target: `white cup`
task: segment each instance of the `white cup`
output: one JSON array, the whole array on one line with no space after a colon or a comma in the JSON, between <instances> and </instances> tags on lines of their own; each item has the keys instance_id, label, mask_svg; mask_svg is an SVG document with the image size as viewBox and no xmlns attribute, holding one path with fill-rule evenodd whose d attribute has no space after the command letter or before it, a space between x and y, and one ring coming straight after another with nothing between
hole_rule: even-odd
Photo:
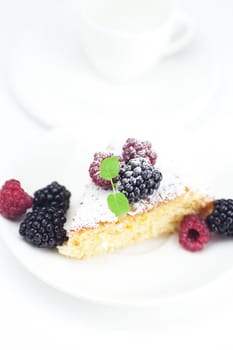
<instances>
[{"instance_id":1,"label":"white cup","mask_svg":"<svg viewBox=\"0 0 233 350\"><path fill-rule=\"evenodd\" d=\"M147 71L164 57L174 54L184 48L191 40L193 36L193 27L192 22L187 15L174 9L169 0L80 0L80 17L81 39L84 48L89 60L95 68L106 77L118 81L126 81L138 78L144 75Z\"/></svg>"}]
</instances>

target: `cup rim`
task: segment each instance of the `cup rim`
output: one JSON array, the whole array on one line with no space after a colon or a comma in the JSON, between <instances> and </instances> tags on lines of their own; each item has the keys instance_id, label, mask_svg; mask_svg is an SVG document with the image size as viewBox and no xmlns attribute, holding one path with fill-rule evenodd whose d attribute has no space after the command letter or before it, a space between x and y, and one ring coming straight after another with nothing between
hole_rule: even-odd
<instances>
[{"instance_id":1,"label":"cup rim","mask_svg":"<svg viewBox=\"0 0 233 350\"><path fill-rule=\"evenodd\" d=\"M167 17L163 22L153 29L151 30L144 30L136 32L137 31L122 31L113 29L107 26L102 25L92 20L91 16L88 16L87 11L84 10L84 6L81 4L84 3L80 0L79 3L79 12L80 16L86 24L87 23L91 28L92 26L95 30L104 34L121 37L130 38L153 34L155 31L164 27L174 19L176 11L172 6L170 10Z\"/></svg>"}]
</instances>

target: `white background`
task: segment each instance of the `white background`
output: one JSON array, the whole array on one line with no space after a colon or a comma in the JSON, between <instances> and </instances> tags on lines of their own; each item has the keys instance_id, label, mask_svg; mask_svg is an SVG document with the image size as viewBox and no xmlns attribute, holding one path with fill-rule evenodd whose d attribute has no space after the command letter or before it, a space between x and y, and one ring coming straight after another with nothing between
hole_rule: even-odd
<instances>
[{"instance_id":1,"label":"white background","mask_svg":"<svg viewBox=\"0 0 233 350\"><path fill-rule=\"evenodd\" d=\"M182 305L178 319L164 319L162 309L142 310L112 308L81 302L52 289L36 279L20 265L10 253L1 241L0 246L0 274L1 278L0 299L0 347L5 350L18 348L27 350L32 349L91 349L95 348L108 349L130 348L134 349L188 349L232 349L233 343L232 329L233 313L233 300L224 301L224 297L216 300L216 309L209 315L200 308L198 322L191 313L182 320ZM34 139L48 132L28 117L14 102L7 89L8 62L12 48L25 31L29 31L34 20L59 0L0 0L0 119L1 123L0 140L1 167L10 162L14 162L15 157L23 157L20 151L20 146L25 140L33 143ZM233 101L232 97L233 89L233 47L232 43L233 29L233 5L231 0L182 0L181 4L194 18L199 28L198 35L205 30L213 44L214 52L221 63L220 67L222 80L218 95L204 113L208 117L205 122L204 129L200 133L198 142L205 148L211 149L222 143L227 147L229 141L224 138L225 129L230 130L233 111ZM194 135L198 132L197 122L192 126ZM158 321L159 317L154 318L153 315L159 312L161 313L161 322ZM232 156L228 151L228 160L232 163ZM0 171L0 183L4 181ZM0 231L0 236L9 233ZM26 168L31 165L25 164Z\"/></svg>"}]
</instances>

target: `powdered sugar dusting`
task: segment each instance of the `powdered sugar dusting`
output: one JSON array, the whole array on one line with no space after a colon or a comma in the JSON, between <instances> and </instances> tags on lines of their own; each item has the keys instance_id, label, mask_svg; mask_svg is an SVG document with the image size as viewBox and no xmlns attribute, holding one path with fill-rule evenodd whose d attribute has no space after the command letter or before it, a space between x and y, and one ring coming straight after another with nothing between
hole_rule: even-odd
<instances>
[{"instance_id":1,"label":"powdered sugar dusting","mask_svg":"<svg viewBox=\"0 0 233 350\"><path fill-rule=\"evenodd\" d=\"M119 219L109 210L107 203L107 195L112 192L104 190L91 183L87 187L82 201L73 220L70 229L79 230L85 228L97 227L99 223L108 222L115 222ZM153 207L153 206L166 200L171 200L185 192L185 186L181 179L165 167L159 164L156 168L163 173L163 179L158 190L153 193L149 200L142 200L139 202L134 204L132 210L126 215L135 215Z\"/></svg>"},{"instance_id":2,"label":"powdered sugar dusting","mask_svg":"<svg viewBox=\"0 0 233 350\"><path fill-rule=\"evenodd\" d=\"M161 168L156 167L158 170L162 172L163 178L160 185L159 189L156 191L154 191L153 195L146 201L142 200L137 203L134 204L134 210L129 213L131 215L135 215L146 210L151 208L156 204L158 204L166 200L171 200L183 194L185 190L185 186L180 177L179 177L171 172L167 169Z\"/></svg>"},{"instance_id":3,"label":"powdered sugar dusting","mask_svg":"<svg viewBox=\"0 0 233 350\"><path fill-rule=\"evenodd\" d=\"M101 222L117 222L117 217L109 210L107 202L107 196L111 191L104 190L93 183L91 183L86 187L82 202L77 210L77 214L74 218L72 223L70 229L81 230L79 229L86 228L95 227Z\"/></svg>"}]
</instances>

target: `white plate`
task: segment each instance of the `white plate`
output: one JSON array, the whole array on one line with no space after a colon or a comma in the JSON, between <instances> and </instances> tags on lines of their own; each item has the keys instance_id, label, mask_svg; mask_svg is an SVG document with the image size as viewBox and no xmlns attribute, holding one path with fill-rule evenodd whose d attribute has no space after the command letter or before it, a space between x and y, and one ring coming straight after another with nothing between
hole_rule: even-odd
<instances>
[{"instance_id":1,"label":"white plate","mask_svg":"<svg viewBox=\"0 0 233 350\"><path fill-rule=\"evenodd\" d=\"M126 118L135 123L141 124L142 119L153 120L158 125L167 125L180 126L200 116L214 96L219 84L219 69L216 57L204 33L197 33L195 41L180 54L164 60L147 74L143 79L127 84L116 84L104 79L89 65L80 45L77 9L62 3L46 11L46 13L34 25L33 29L19 38L16 46L12 53L9 69L9 84L11 93L22 108L33 118L48 126L64 126L68 123L77 124L86 117L94 123L98 119L104 124L117 119L121 126Z\"/></svg>"},{"instance_id":2,"label":"white plate","mask_svg":"<svg viewBox=\"0 0 233 350\"><path fill-rule=\"evenodd\" d=\"M184 250L179 246L176 235L166 240L154 240L128 250L123 250L116 253L81 261L66 258L53 251L34 248L23 241L18 233L19 224L0 218L0 234L13 254L36 276L50 285L76 297L102 303L118 305L155 305L166 302L177 301L199 289L203 289L223 275L233 267L233 241L211 242L202 253L192 254ZM1 171L1 182L13 177L18 178L25 189L30 193L54 180L59 181L72 191L72 205L68 216L72 215L83 190L83 186L87 179L87 169L93 152L101 149L107 143L103 140L99 142L92 132L88 138L85 131L79 132L68 130L49 132L45 138L35 141L24 150L24 160L18 159L6 169ZM153 144L164 149L165 153L170 151L170 145L163 143L157 134ZM227 172L225 168L225 178L230 181L232 174L232 168ZM177 150L174 144L173 151ZM168 138L173 142L172 136ZM164 156L159 151L160 157Z\"/></svg>"}]
</instances>

